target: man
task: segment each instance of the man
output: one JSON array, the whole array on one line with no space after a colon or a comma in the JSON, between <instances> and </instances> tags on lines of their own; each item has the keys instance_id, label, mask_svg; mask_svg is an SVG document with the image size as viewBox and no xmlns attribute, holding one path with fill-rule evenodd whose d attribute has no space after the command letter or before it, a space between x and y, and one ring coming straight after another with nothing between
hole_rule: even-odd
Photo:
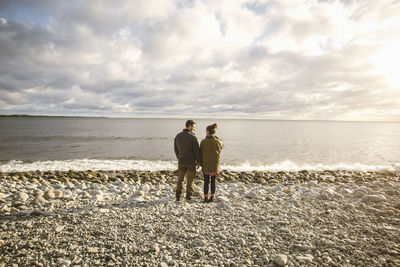
<instances>
[{"instance_id":1,"label":"man","mask_svg":"<svg viewBox=\"0 0 400 267\"><path fill-rule=\"evenodd\" d=\"M194 180L196 172L196 167L200 165L200 155L199 144L197 138L194 133L196 127L196 123L192 120L188 120L186 123L186 128L175 137L174 143L174 147L175 153L178 159L178 177L176 193L176 200L180 201L183 185L185 175L187 176L186 195L186 200L190 201L192 199L194 190Z\"/></svg>"}]
</instances>

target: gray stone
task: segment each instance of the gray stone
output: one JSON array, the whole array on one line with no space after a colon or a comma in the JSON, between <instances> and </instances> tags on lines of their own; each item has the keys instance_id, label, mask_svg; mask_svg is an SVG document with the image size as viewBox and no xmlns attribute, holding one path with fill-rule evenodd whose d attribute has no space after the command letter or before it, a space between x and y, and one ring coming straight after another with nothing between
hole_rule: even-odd
<instances>
[{"instance_id":1,"label":"gray stone","mask_svg":"<svg viewBox=\"0 0 400 267\"><path fill-rule=\"evenodd\" d=\"M71 265L71 261L69 260L64 260L61 262L61 266L66 266L66 267Z\"/></svg>"},{"instance_id":2,"label":"gray stone","mask_svg":"<svg viewBox=\"0 0 400 267\"><path fill-rule=\"evenodd\" d=\"M238 241L238 243L242 246L246 246L246 241L242 238L241 237Z\"/></svg>"},{"instance_id":3,"label":"gray stone","mask_svg":"<svg viewBox=\"0 0 400 267\"><path fill-rule=\"evenodd\" d=\"M313 256L309 254L302 256L296 256L296 260L300 263L304 264L305 263L311 263L313 260Z\"/></svg>"},{"instance_id":4,"label":"gray stone","mask_svg":"<svg viewBox=\"0 0 400 267\"><path fill-rule=\"evenodd\" d=\"M145 201L144 197L139 195L140 196L135 196L131 198L131 201L138 202L144 202Z\"/></svg>"},{"instance_id":5,"label":"gray stone","mask_svg":"<svg viewBox=\"0 0 400 267\"><path fill-rule=\"evenodd\" d=\"M253 192L255 191L252 191L246 194L246 198L253 199L259 198L258 197L257 193Z\"/></svg>"},{"instance_id":6,"label":"gray stone","mask_svg":"<svg viewBox=\"0 0 400 267\"><path fill-rule=\"evenodd\" d=\"M353 192L352 197L355 198L361 198L365 196L366 195L368 194L364 191L362 190L355 190L357 191Z\"/></svg>"},{"instance_id":7,"label":"gray stone","mask_svg":"<svg viewBox=\"0 0 400 267\"><path fill-rule=\"evenodd\" d=\"M104 195L102 194L95 194L92 198L93 201L98 201L99 202L104 200Z\"/></svg>"},{"instance_id":8,"label":"gray stone","mask_svg":"<svg viewBox=\"0 0 400 267\"><path fill-rule=\"evenodd\" d=\"M56 233L57 231L57 233L62 231L64 228L64 226L57 226L55 230Z\"/></svg>"},{"instance_id":9,"label":"gray stone","mask_svg":"<svg viewBox=\"0 0 400 267\"><path fill-rule=\"evenodd\" d=\"M366 195L361 198L361 202L366 203L376 203L383 202L387 201L386 197L385 197L382 195Z\"/></svg>"},{"instance_id":10,"label":"gray stone","mask_svg":"<svg viewBox=\"0 0 400 267\"><path fill-rule=\"evenodd\" d=\"M282 189L281 185L277 184L279 185L274 186L272 189L273 193L274 192L282 191Z\"/></svg>"},{"instance_id":11,"label":"gray stone","mask_svg":"<svg viewBox=\"0 0 400 267\"><path fill-rule=\"evenodd\" d=\"M86 190L87 188L86 184L84 183L79 183L75 184L75 187L81 190Z\"/></svg>"},{"instance_id":12,"label":"gray stone","mask_svg":"<svg viewBox=\"0 0 400 267\"><path fill-rule=\"evenodd\" d=\"M160 251L160 246L159 248L158 244L156 244L153 246L153 250L155 253L159 253Z\"/></svg>"},{"instance_id":13,"label":"gray stone","mask_svg":"<svg viewBox=\"0 0 400 267\"><path fill-rule=\"evenodd\" d=\"M18 192L16 196L16 199L23 201L26 201L29 197L26 193L22 192Z\"/></svg>"},{"instance_id":14,"label":"gray stone","mask_svg":"<svg viewBox=\"0 0 400 267\"><path fill-rule=\"evenodd\" d=\"M32 200L31 204L34 205L41 205L47 202L47 200L40 195L37 196L33 199L35 200Z\"/></svg>"},{"instance_id":15,"label":"gray stone","mask_svg":"<svg viewBox=\"0 0 400 267\"><path fill-rule=\"evenodd\" d=\"M329 198L327 194L325 193L320 193L317 198L320 200L328 200Z\"/></svg>"},{"instance_id":16,"label":"gray stone","mask_svg":"<svg viewBox=\"0 0 400 267\"><path fill-rule=\"evenodd\" d=\"M201 239L198 241L199 246L205 247L207 244L207 242L205 240Z\"/></svg>"},{"instance_id":17,"label":"gray stone","mask_svg":"<svg viewBox=\"0 0 400 267\"><path fill-rule=\"evenodd\" d=\"M89 252L87 253L98 253L98 248L96 247L88 247L87 251Z\"/></svg>"},{"instance_id":18,"label":"gray stone","mask_svg":"<svg viewBox=\"0 0 400 267\"><path fill-rule=\"evenodd\" d=\"M273 259L274 263L278 265L279 266L285 266L287 264L288 260L287 256L283 254L278 254L273 257Z\"/></svg>"},{"instance_id":19,"label":"gray stone","mask_svg":"<svg viewBox=\"0 0 400 267\"><path fill-rule=\"evenodd\" d=\"M92 196L87 192L83 192L82 194L82 198L84 199L88 199Z\"/></svg>"},{"instance_id":20,"label":"gray stone","mask_svg":"<svg viewBox=\"0 0 400 267\"><path fill-rule=\"evenodd\" d=\"M217 209L231 209L231 208L227 203L223 202L219 202L217 206Z\"/></svg>"},{"instance_id":21,"label":"gray stone","mask_svg":"<svg viewBox=\"0 0 400 267\"><path fill-rule=\"evenodd\" d=\"M16 211L14 212L12 207L11 212L18 213L16 214L19 216L23 216L30 215L32 214L34 210L32 209L28 209L19 211L19 212Z\"/></svg>"},{"instance_id":22,"label":"gray stone","mask_svg":"<svg viewBox=\"0 0 400 267\"><path fill-rule=\"evenodd\" d=\"M312 248L308 245L302 245L301 248L302 251L307 251L311 249Z\"/></svg>"},{"instance_id":23,"label":"gray stone","mask_svg":"<svg viewBox=\"0 0 400 267\"><path fill-rule=\"evenodd\" d=\"M46 191L44 195L43 196L46 200L50 200L55 198L55 195L54 190L50 189L51 190Z\"/></svg>"},{"instance_id":24,"label":"gray stone","mask_svg":"<svg viewBox=\"0 0 400 267\"><path fill-rule=\"evenodd\" d=\"M64 196L64 192L58 189L54 190L55 199L56 198L62 198Z\"/></svg>"},{"instance_id":25,"label":"gray stone","mask_svg":"<svg viewBox=\"0 0 400 267\"><path fill-rule=\"evenodd\" d=\"M218 201L223 202L229 202L230 201L227 197L223 196L218 196Z\"/></svg>"}]
</instances>

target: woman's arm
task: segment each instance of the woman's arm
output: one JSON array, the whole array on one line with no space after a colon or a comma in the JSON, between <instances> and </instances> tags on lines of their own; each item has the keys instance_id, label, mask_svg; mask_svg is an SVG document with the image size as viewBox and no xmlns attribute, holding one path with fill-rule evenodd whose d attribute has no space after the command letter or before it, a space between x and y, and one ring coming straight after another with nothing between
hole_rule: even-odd
<instances>
[{"instance_id":1,"label":"woman's arm","mask_svg":"<svg viewBox=\"0 0 400 267\"><path fill-rule=\"evenodd\" d=\"M217 138L218 145L220 150L222 150L224 148L224 144L221 139Z\"/></svg>"}]
</instances>

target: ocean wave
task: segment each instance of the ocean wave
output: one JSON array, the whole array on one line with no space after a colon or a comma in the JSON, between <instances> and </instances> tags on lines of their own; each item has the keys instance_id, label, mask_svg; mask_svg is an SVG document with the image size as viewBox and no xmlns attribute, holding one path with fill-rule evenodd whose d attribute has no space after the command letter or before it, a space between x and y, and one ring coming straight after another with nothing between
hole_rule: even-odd
<instances>
[{"instance_id":1,"label":"ocean wave","mask_svg":"<svg viewBox=\"0 0 400 267\"><path fill-rule=\"evenodd\" d=\"M113 136L83 136L61 135L50 135L48 136L14 136L0 137L0 141L2 142L29 141L50 141L57 140L81 142L94 141L142 141L163 140L169 140L172 138L166 137L154 137L150 136L140 137Z\"/></svg>"},{"instance_id":2,"label":"ocean wave","mask_svg":"<svg viewBox=\"0 0 400 267\"><path fill-rule=\"evenodd\" d=\"M232 171L262 171L266 172L289 171L302 171L300 170L317 171L331 170L335 171L337 170L354 171L379 171L383 170L394 171L400 171L400 163L389 165L371 165L358 163L348 164L344 163L332 164L297 164L291 161L282 161L276 163L265 165L252 165L248 162L237 165L227 165L223 166L224 169Z\"/></svg>"},{"instance_id":3,"label":"ocean wave","mask_svg":"<svg viewBox=\"0 0 400 267\"><path fill-rule=\"evenodd\" d=\"M105 160L104 159L76 159L72 160L64 160L42 161L26 162L18 160L14 160L0 163L0 172L30 171L63 171L74 170L78 171L91 170L131 170L148 171L173 170L177 169L177 161L158 161L131 159ZM335 170L358 171L378 171L382 170L395 171L400 171L400 163L389 165L368 165L359 163L353 164L347 164L343 163L330 165L324 164L299 164L289 161L276 162L278 163L262 165L253 165L248 162L233 165L223 164L220 168L230 171L262 171L266 172L289 171L294 171L307 170L312 171Z\"/></svg>"},{"instance_id":4,"label":"ocean wave","mask_svg":"<svg viewBox=\"0 0 400 267\"><path fill-rule=\"evenodd\" d=\"M13 160L6 163L0 164L0 172L25 171L46 171L50 170L55 171L63 171L74 170L78 171L91 170L137 170L144 171L173 170L177 167L173 162L161 161L135 160L125 160L127 159L116 160L83 159L76 159L72 160L63 160L45 161L25 162L18 160Z\"/></svg>"}]
</instances>

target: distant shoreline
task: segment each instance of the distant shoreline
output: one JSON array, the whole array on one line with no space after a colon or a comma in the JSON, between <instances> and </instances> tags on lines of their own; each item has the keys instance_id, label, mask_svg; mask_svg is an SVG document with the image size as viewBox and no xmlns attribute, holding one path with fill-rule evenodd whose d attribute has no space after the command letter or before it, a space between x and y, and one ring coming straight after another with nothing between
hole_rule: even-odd
<instances>
[{"instance_id":1,"label":"distant shoreline","mask_svg":"<svg viewBox=\"0 0 400 267\"><path fill-rule=\"evenodd\" d=\"M399 123L400 120L390 120L386 121L382 120L383 121L375 120L356 121L348 120L349 121L343 120L327 120L317 119L313 120L299 119L300 120L292 119L275 119L253 118L206 118L190 116L184 118L178 117L175 118L171 117L120 117L98 116L85 116L75 115L77 116L69 115L40 115L18 114L4 115L0 114L0 118L95 118L118 119L181 119L183 120L187 118L191 118L197 120L241 120L264 121L281 121L304 122L330 122L361 123L369 122L384 123L392 123L390 122Z\"/></svg>"},{"instance_id":2,"label":"distant shoreline","mask_svg":"<svg viewBox=\"0 0 400 267\"><path fill-rule=\"evenodd\" d=\"M110 118L112 117L107 117L101 116L97 117L91 116L72 116L54 115L36 115L18 114L14 114L12 115L0 115L0 117L10 117L23 118L40 117L58 118Z\"/></svg>"}]
</instances>

